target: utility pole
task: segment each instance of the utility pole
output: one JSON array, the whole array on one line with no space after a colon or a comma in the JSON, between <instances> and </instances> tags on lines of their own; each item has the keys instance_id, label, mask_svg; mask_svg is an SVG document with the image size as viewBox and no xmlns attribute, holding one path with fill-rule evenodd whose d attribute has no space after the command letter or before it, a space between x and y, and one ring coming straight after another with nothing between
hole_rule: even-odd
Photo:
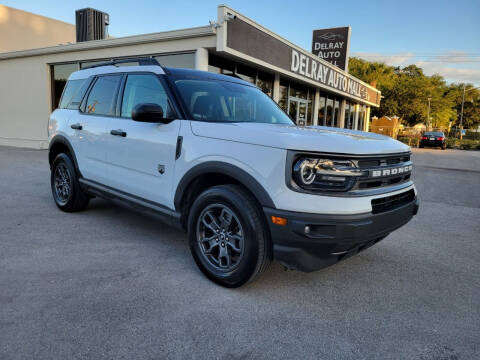
<instances>
[{"instance_id":1,"label":"utility pole","mask_svg":"<svg viewBox=\"0 0 480 360\"><path fill-rule=\"evenodd\" d=\"M460 124L460 140L462 140L463 136L463 116L464 104L466 88L466 87L465 83L463 87L462 103L461 107Z\"/></svg>"},{"instance_id":2,"label":"utility pole","mask_svg":"<svg viewBox=\"0 0 480 360\"><path fill-rule=\"evenodd\" d=\"M428 97L428 104L427 121L427 126L426 130L429 131L431 131L430 126L430 105L431 97Z\"/></svg>"}]
</instances>

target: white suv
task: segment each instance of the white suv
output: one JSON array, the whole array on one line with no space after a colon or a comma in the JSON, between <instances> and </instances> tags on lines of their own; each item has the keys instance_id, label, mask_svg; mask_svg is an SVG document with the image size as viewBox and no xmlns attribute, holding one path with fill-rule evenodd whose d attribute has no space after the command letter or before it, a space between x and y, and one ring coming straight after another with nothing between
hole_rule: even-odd
<instances>
[{"instance_id":1,"label":"white suv","mask_svg":"<svg viewBox=\"0 0 480 360\"><path fill-rule=\"evenodd\" d=\"M84 209L93 196L116 199L161 216L167 222L188 231L190 247L194 260L206 276L223 286L237 287L254 278L275 258L287 267L308 272L333 264L374 244L409 221L419 208L416 191L411 179L412 166L409 148L396 140L379 135L336 128L316 127L297 127L276 103L255 86L233 77L192 70L164 68L151 58L115 61L75 72L69 78L58 109L52 113L49 123L49 157L53 198L60 209L70 212Z\"/></svg>"}]
</instances>

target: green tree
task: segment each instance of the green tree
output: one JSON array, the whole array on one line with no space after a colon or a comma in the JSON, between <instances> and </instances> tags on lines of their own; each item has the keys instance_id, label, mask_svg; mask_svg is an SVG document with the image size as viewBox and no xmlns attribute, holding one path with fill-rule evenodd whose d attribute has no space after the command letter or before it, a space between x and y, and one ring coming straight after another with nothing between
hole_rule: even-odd
<instances>
[{"instance_id":1,"label":"green tree","mask_svg":"<svg viewBox=\"0 0 480 360\"><path fill-rule=\"evenodd\" d=\"M372 109L372 115L379 116L385 115L390 116L396 115L404 119L405 124L412 125L420 122L427 123L428 111L428 100L430 97L430 118L433 127L447 128L450 122L458 125L463 89L463 84L456 84L448 85L442 76L436 74L431 76L425 75L422 69L414 64L402 68L387 65L380 62L370 62L357 58L350 58L349 63L349 72L353 75L368 83L377 87L382 93L382 100L379 108ZM480 91L476 90L466 91L464 110L464 127L476 127L480 122ZM467 85L467 90L472 89L472 85Z\"/></svg>"}]
</instances>

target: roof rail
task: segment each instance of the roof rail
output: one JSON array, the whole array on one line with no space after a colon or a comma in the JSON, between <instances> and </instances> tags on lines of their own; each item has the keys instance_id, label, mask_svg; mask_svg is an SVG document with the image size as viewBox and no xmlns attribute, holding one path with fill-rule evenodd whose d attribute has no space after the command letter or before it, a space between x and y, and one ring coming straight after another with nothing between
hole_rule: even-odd
<instances>
[{"instance_id":1,"label":"roof rail","mask_svg":"<svg viewBox=\"0 0 480 360\"><path fill-rule=\"evenodd\" d=\"M137 57L133 58L114 59L110 61L106 61L101 63L88 66L82 69L82 70L94 68L103 66L107 66L111 65L116 66L117 64L132 63L138 63L139 66L144 66L153 65L160 66L163 70L163 67L155 58L151 57Z\"/></svg>"}]
</instances>

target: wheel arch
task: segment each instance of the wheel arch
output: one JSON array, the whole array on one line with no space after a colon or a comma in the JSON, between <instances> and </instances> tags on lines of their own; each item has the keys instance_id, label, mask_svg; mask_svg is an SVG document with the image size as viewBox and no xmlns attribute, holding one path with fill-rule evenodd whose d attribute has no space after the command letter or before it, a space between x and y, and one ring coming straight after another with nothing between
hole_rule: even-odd
<instances>
[{"instance_id":1,"label":"wheel arch","mask_svg":"<svg viewBox=\"0 0 480 360\"><path fill-rule=\"evenodd\" d=\"M253 195L260 205L271 208L276 208L270 196L261 184L251 175L244 170L234 165L217 161L209 161L195 166L186 173L184 175L178 184L174 198L174 208L182 214L182 224L185 224L187 212L190 206L198 195L206 189L212 186L223 184L238 184L242 186Z\"/></svg>"},{"instance_id":2,"label":"wheel arch","mask_svg":"<svg viewBox=\"0 0 480 360\"><path fill-rule=\"evenodd\" d=\"M71 157L74 164L75 170L80 177L81 175L79 170L77 161L75 153L71 144L65 136L61 135L55 135L50 142L49 147L49 151L48 155L50 168L51 167L56 156L61 153L68 153Z\"/></svg>"}]
</instances>

